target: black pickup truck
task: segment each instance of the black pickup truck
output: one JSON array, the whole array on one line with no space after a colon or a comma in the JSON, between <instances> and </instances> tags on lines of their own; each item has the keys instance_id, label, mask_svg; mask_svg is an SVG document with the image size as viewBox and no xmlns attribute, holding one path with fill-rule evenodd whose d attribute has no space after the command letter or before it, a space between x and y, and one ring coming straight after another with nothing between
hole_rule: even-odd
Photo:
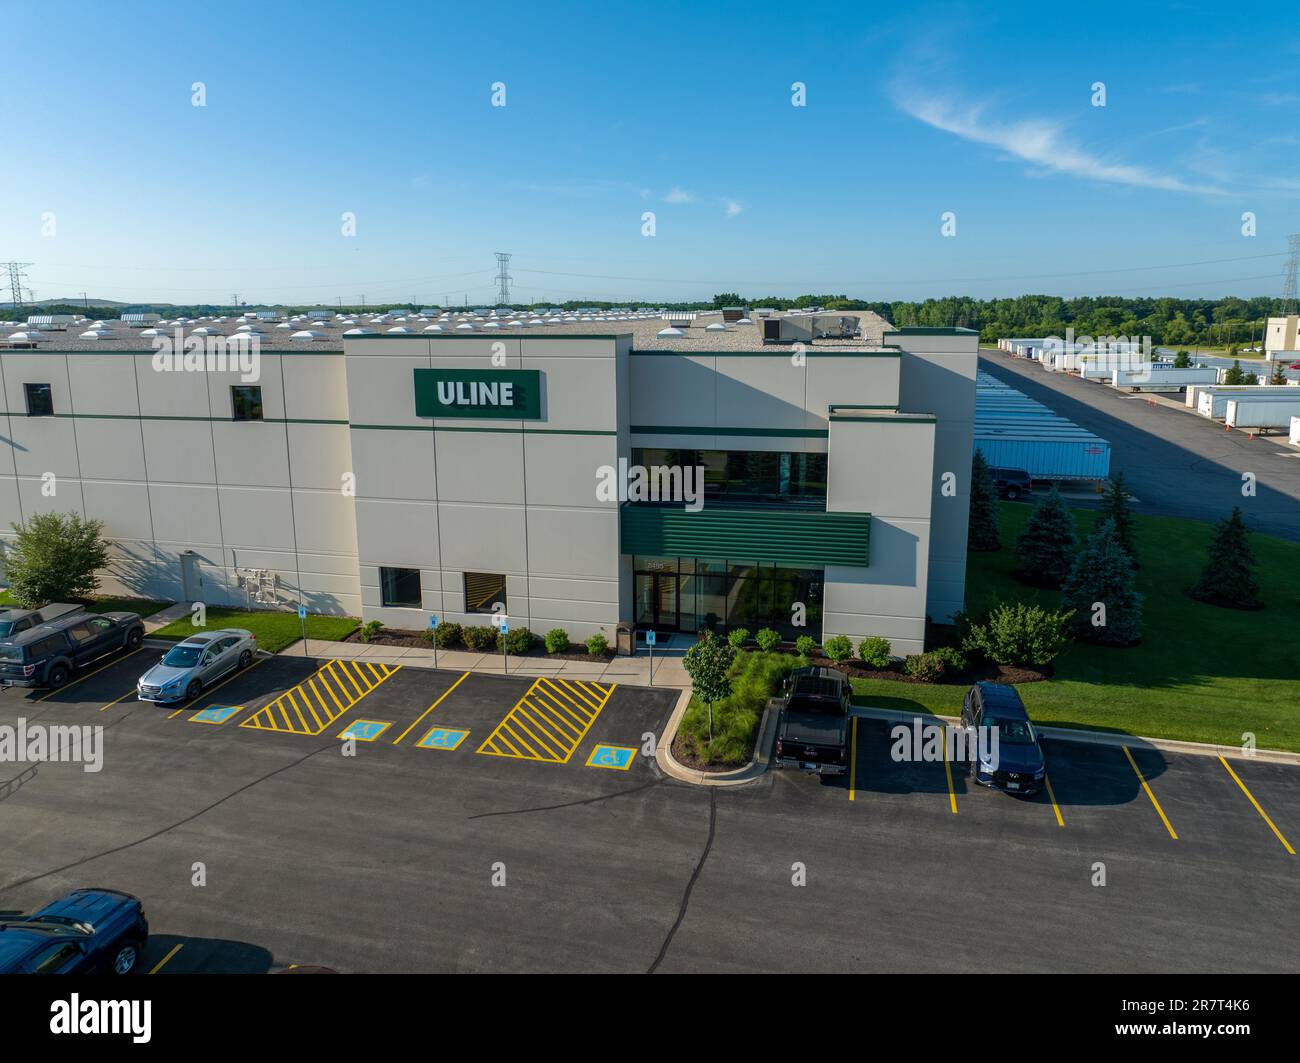
<instances>
[{"instance_id":1,"label":"black pickup truck","mask_svg":"<svg viewBox=\"0 0 1300 1063\"><path fill-rule=\"evenodd\" d=\"M778 725L774 763L777 768L794 768L822 775L839 775L847 772L849 761L848 747L851 693L849 681L843 673L826 667L807 667L794 670L785 682Z\"/></svg>"}]
</instances>

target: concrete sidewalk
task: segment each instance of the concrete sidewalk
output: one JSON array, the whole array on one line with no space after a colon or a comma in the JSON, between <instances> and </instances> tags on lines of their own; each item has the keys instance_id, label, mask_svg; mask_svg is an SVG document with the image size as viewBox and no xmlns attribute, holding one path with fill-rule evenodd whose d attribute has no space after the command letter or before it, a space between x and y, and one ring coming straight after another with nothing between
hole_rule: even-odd
<instances>
[{"instance_id":1,"label":"concrete sidewalk","mask_svg":"<svg viewBox=\"0 0 1300 1063\"><path fill-rule=\"evenodd\" d=\"M307 639L305 651L301 640L281 651L282 656L304 655L314 658L356 659L406 667L439 668L495 674L557 676L626 685L684 688L691 685L682 664L682 653L669 650L655 652L653 660L653 685L650 681L650 657L643 648L634 656L617 656L606 663L557 659L543 656L510 657L504 660L502 654L439 649L435 666L435 650L312 639Z\"/></svg>"}]
</instances>

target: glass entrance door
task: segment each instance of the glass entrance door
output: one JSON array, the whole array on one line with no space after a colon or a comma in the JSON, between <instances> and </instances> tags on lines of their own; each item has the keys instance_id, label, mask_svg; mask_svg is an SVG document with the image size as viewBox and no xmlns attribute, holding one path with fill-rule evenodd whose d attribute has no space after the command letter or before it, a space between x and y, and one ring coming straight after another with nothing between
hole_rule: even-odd
<instances>
[{"instance_id":1,"label":"glass entrance door","mask_svg":"<svg viewBox=\"0 0 1300 1063\"><path fill-rule=\"evenodd\" d=\"M677 630L679 626L679 606L678 577L676 573L661 572L645 573L635 573L636 624L640 627L650 627L660 630Z\"/></svg>"}]
</instances>

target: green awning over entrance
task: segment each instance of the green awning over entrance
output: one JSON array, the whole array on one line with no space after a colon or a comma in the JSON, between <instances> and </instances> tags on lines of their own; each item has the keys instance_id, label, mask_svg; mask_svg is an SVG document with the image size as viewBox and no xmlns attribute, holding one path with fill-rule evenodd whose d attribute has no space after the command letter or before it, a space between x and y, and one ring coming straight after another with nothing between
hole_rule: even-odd
<instances>
[{"instance_id":1,"label":"green awning over entrance","mask_svg":"<svg viewBox=\"0 0 1300 1063\"><path fill-rule=\"evenodd\" d=\"M720 560L742 558L794 566L868 566L871 514L754 508L725 508L707 504L699 512L689 512L678 506L625 504L620 509L621 550L623 554Z\"/></svg>"}]
</instances>

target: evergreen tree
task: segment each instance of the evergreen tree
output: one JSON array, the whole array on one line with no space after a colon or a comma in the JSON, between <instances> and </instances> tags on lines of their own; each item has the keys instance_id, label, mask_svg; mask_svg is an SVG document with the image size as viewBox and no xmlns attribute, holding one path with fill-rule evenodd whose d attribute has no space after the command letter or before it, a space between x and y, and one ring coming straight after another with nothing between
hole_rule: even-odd
<instances>
[{"instance_id":1,"label":"evergreen tree","mask_svg":"<svg viewBox=\"0 0 1300 1063\"><path fill-rule=\"evenodd\" d=\"M988 464L982 452L976 448L973 456L971 478L968 549L978 551L992 551L1000 549L1001 545L998 523L998 513L996 487Z\"/></svg>"},{"instance_id":2,"label":"evergreen tree","mask_svg":"<svg viewBox=\"0 0 1300 1063\"><path fill-rule=\"evenodd\" d=\"M1116 536L1122 548L1126 550L1135 569L1140 567L1136 549L1135 532L1136 534L1135 520L1129 504L1129 499L1124 474L1121 472L1108 481L1101 507L1099 520L1109 519L1114 525Z\"/></svg>"},{"instance_id":3,"label":"evergreen tree","mask_svg":"<svg viewBox=\"0 0 1300 1063\"><path fill-rule=\"evenodd\" d=\"M1243 521L1239 507L1234 507L1231 516L1220 524L1210 544L1207 563L1197 584L1190 592L1193 597L1211 604L1242 609L1263 609L1258 583L1252 571L1258 564L1248 544L1248 531Z\"/></svg>"},{"instance_id":4,"label":"evergreen tree","mask_svg":"<svg viewBox=\"0 0 1300 1063\"><path fill-rule=\"evenodd\" d=\"M1244 375L1239 360L1234 360L1233 364L1225 373L1223 383L1226 385L1241 385L1244 381Z\"/></svg>"},{"instance_id":5,"label":"evergreen tree","mask_svg":"<svg viewBox=\"0 0 1300 1063\"><path fill-rule=\"evenodd\" d=\"M1062 590L1063 609L1074 611L1068 623L1077 638L1109 645L1132 645L1141 639L1141 597L1134 588L1134 571L1130 556L1120 543L1113 520L1103 518L1079 554Z\"/></svg>"},{"instance_id":6,"label":"evergreen tree","mask_svg":"<svg viewBox=\"0 0 1300 1063\"><path fill-rule=\"evenodd\" d=\"M1187 368L1191 367L1191 360L1189 354L1186 350L1179 350L1176 355L1174 362L1174 368Z\"/></svg>"},{"instance_id":7,"label":"evergreen tree","mask_svg":"<svg viewBox=\"0 0 1300 1063\"><path fill-rule=\"evenodd\" d=\"M1282 360L1275 361L1270 379L1270 384L1275 385L1282 385L1286 384L1287 380L1283 367Z\"/></svg>"},{"instance_id":8,"label":"evergreen tree","mask_svg":"<svg viewBox=\"0 0 1300 1063\"><path fill-rule=\"evenodd\" d=\"M1070 573L1076 546L1075 518L1054 486L1052 491L1037 504L1017 542L1017 577L1034 586L1057 588Z\"/></svg>"}]
</instances>

